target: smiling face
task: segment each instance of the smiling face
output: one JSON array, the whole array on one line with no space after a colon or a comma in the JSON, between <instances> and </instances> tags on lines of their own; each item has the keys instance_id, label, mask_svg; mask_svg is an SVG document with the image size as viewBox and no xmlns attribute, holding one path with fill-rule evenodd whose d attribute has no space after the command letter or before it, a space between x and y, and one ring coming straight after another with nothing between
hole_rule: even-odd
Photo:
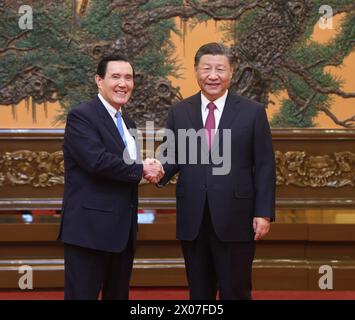
<instances>
[{"instance_id":1,"label":"smiling face","mask_svg":"<svg viewBox=\"0 0 355 320\"><path fill-rule=\"evenodd\" d=\"M133 76L133 71L132 67L129 62L123 61L110 61L107 63L106 72L104 78L102 78L98 75L95 76L95 80L99 90L99 92L108 103L118 110L125 104L126 104L131 96L133 89L134 85Z\"/></svg>"},{"instance_id":2,"label":"smiling face","mask_svg":"<svg viewBox=\"0 0 355 320\"><path fill-rule=\"evenodd\" d=\"M218 55L206 54L202 55L197 66L195 66L195 72L197 81L202 92L210 101L214 101L223 95L229 87L233 72L233 69L229 63L227 56L223 55Z\"/></svg>"}]
</instances>

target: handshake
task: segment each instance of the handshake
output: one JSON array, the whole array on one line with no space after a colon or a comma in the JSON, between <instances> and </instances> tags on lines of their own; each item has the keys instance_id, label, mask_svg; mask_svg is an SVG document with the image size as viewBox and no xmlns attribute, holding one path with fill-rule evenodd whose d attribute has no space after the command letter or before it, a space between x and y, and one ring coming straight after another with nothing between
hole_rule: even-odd
<instances>
[{"instance_id":1,"label":"handshake","mask_svg":"<svg viewBox=\"0 0 355 320\"><path fill-rule=\"evenodd\" d=\"M151 183L158 183L165 173L163 168L162 165L159 160L150 158L146 158L143 162L143 177Z\"/></svg>"}]
</instances>

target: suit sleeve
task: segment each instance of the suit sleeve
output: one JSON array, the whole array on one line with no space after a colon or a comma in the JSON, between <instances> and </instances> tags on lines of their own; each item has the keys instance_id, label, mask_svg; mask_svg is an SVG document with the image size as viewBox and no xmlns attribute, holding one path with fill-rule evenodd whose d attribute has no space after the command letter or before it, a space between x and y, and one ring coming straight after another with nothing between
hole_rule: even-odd
<instances>
[{"instance_id":1,"label":"suit sleeve","mask_svg":"<svg viewBox=\"0 0 355 320\"><path fill-rule=\"evenodd\" d=\"M174 175L179 171L177 152L176 135L175 136L174 119L173 108L171 107L169 111L166 125L166 129L165 134L167 135L166 140L162 143L166 143L166 148L158 155L158 159L162 162L165 173L164 177L161 179L157 185L158 187L162 187L167 184ZM168 135L167 131L171 132Z\"/></svg>"},{"instance_id":2,"label":"suit sleeve","mask_svg":"<svg viewBox=\"0 0 355 320\"><path fill-rule=\"evenodd\" d=\"M273 221L275 218L275 191L276 187L275 164L275 160L270 127L264 107L260 107L257 111L254 126L254 186L256 194L255 203L255 217L268 217Z\"/></svg>"},{"instance_id":3,"label":"suit sleeve","mask_svg":"<svg viewBox=\"0 0 355 320\"><path fill-rule=\"evenodd\" d=\"M91 174L104 178L118 181L133 182L137 183L141 180L143 171L143 165L135 163L131 164L126 164L123 159L123 156L109 152L104 145L95 125L88 118L84 113L77 110L76 111L72 111L68 114L65 132L64 148L68 151L70 155L82 169Z\"/></svg>"}]
</instances>

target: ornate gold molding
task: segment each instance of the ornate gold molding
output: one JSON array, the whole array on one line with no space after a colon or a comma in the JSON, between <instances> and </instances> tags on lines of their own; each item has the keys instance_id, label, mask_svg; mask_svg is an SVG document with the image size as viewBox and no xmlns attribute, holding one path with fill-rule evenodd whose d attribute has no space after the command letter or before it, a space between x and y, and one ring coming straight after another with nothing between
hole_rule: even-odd
<instances>
[{"instance_id":1,"label":"ornate gold molding","mask_svg":"<svg viewBox=\"0 0 355 320\"><path fill-rule=\"evenodd\" d=\"M301 187L333 187L337 188L347 186L355 186L355 154L349 151L339 152L335 152L331 154L319 155L309 155L304 151L289 151L284 153L276 150L275 154L276 162L277 186L284 186L293 185ZM40 151L18 150L20 151L0 153L0 186L30 185L34 187L48 187L64 184L64 164L62 151L58 151L51 153L44 151ZM174 176L170 183L176 184L178 176ZM140 184L145 184L148 182L143 179Z\"/></svg>"},{"instance_id":2,"label":"ornate gold molding","mask_svg":"<svg viewBox=\"0 0 355 320\"><path fill-rule=\"evenodd\" d=\"M337 188L347 186L355 186L355 154L349 151L341 152L335 152L331 154L311 156L304 151L290 151L283 153L277 150L275 153L276 162L277 182L277 186L289 185L293 185L301 187L333 187Z\"/></svg>"},{"instance_id":3,"label":"ornate gold molding","mask_svg":"<svg viewBox=\"0 0 355 320\"><path fill-rule=\"evenodd\" d=\"M48 187L60 184L64 184L64 164L62 151L58 151L51 153L44 151L34 152L36 151L22 150L12 152L6 152L0 155L0 186L9 185L13 186L18 185L30 185L34 187Z\"/></svg>"}]
</instances>

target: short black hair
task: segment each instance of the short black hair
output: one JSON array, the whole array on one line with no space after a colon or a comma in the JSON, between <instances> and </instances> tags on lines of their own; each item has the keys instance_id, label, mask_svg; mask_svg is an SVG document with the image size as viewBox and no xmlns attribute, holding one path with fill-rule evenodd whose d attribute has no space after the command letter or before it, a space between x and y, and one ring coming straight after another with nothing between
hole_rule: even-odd
<instances>
[{"instance_id":1,"label":"short black hair","mask_svg":"<svg viewBox=\"0 0 355 320\"><path fill-rule=\"evenodd\" d=\"M194 60L194 65L196 66L199 64L200 60L203 55L223 55L227 57L230 65L232 66L233 64L233 57L230 49L225 46L225 45L221 43L212 42L210 43L204 44L204 45L200 47L196 53Z\"/></svg>"},{"instance_id":2,"label":"short black hair","mask_svg":"<svg viewBox=\"0 0 355 320\"><path fill-rule=\"evenodd\" d=\"M128 59L128 58L122 55L117 55L119 54L115 55L111 55L103 57L98 64L96 74L101 77L99 78L104 78L106 73L107 68L107 64L111 61L123 61L128 62L131 66L133 70L133 76L135 76L135 72L132 64Z\"/></svg>"}]
</instances>

